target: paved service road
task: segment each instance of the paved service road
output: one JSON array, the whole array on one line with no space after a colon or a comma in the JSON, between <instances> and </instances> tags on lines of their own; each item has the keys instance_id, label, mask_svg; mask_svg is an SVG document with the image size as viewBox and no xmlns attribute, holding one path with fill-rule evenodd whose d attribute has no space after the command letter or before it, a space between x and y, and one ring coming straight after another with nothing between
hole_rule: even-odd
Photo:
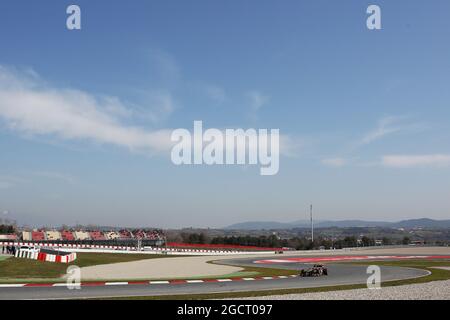
<instances>
[{"instance_id":1,"label":"paved service road","mask_svg":"<svg viewBox=\"0 0 450 320\"><path fill-rule=\"evenodd\" d=\"M216 293L246 291L254 291L276 289L288 289L353 284L365 284L368 277L365 266L359 266L347 264L327 264L329 275L321 277L309 278L292 277L283 279L259 280L246 281L246 280L223 282L183 283L159 284L118 285L104 286L84 286L79 290L70 290L65 287L34 287L0 288L0 299L57 299L111 297L168 295L185 294ZM382 281L412 278L427 275L426 271L417 269L381 266L381 273ZM254 264L253 261L263 258L254 257L242 259L221 260L221 263L236 265L245 265L289 269L297 269L310 266L310 264L286 263L263 265Z\"/></svg>"}]
</instances>

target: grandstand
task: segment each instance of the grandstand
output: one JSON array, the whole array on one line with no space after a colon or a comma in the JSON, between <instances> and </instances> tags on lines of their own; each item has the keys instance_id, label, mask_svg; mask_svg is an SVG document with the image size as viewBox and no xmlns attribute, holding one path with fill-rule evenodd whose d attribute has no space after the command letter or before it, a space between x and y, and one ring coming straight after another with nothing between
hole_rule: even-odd
<instances>
[{"instance_id":1,"label":"grandstand","mask_svg":"<svg viewBox=\"0 0 450 320\"><path fill-rule=\"evenodd\" d=\"M98 231L93 231L89 232L90 236L91 239L94 240L104 240L106 239L102 232L101 232L97 230Z\"/></svg>"},{"instance_id":2,"label":"grandstand","mask_svg":"<svg viewBox=\"0 0 450 320\"><path fill-rule=\"evenodd\" d=\"M162 230L152 229L130 229L110 230L106 231L98 229L77 229L76 231L65 229L58 230L52 229L48 230L42 229L35 229L31 231L27 230L21 230L15 235L8 237L9 241L14 238L20 241L55 244L60 243L64 244L107 245L136 246L140 240L142 246L160 246L164 244L165 238ZM8 240L4 236L0 242Z\"/></svg>"},{"instance_id":3,"label":"grandstand","mask_svg":"<svg viewBox=\"0 0 450 320\"><path fill-rule=\"evenodd\" d=\"M119 233L119 238L124 240L127 239L131 239L133 238L133 234L130 231L126 230L120 230Z\"/></svg>"},{"instance_id":4,"label":"grandstand","mask_svg":"<svg viewBox=\"0 0 450 320\"><path fill-rule=\"evenodd\" d=\"M119 233L114 231L109 231L111 232L105 232L104 234L106 239L109 240L115 240L120 238L120 237Z\"/></svg>"},{"instance_id":5,"label":"grandstand","mask_svg":"<svg viewBox=\"0 0 450 320\"><path fill-rule=\"evenodd\" d=\"M61 240L61 233L58 231L47 231L45 232L46 240Z\"/></svg>"},{"instance_id":6,"label":"grandstand","mask_svg":"<svg viewBox=\"0 0 450 320\"><path fill-rule=\"evenodd\" d=\"M160 232L156 230L152 230L154 231L148 232L146 234L146 238L152 240L162 240L163 238Z\"/></svg>"},{"instance_id":7,"label":"grandstand","mask_svg":"<svg viewBox=\"0 0 450 320\"><path fill-rule=\"evenodd\" d=\"M70 231L65 230L61 231L61 234L62 240L68 241L72 241L76 239L75 238L72 232Z\"/></svg>"},{"instance_id":8,"label":"grandstand","mask_svg":"<svg viewBox=\"0 0 450 320\"><path fill-rule=\"evenodd\" d=\"M146 235L143 230L135 230L132 232L133 234L136 239L145 239L146 237Z\"/></svg>"},{"instance_id":9,"label":"grandstand","mask_svg":"<svg viewBox=\"0 0 450 320\"><path fill-rule=\"evenodd\" d=\"M31 232L27 231L22 231L22 239L25 241L30 241L32 240L32 236Z\"/></svg>"},{"instance_id":10,"label":"grandstand","mask_svg":"<svg viewBox=\"0 0 450 320\"><path fill-rule=\"evenodd\" d=\"M32 231L31 233L31 237L33 241L44 241L46 240L45 233L42 231Z\"/></svg>"},{"instance_id":11,"label":"grandstand","mask_svg":"<svg viewBox=\"0 0 450 320\"><path fill-rule=\"evenodd\" d=\"M91 239L89 233L90 232L84 231L78 230L80 231L75 231L74 233L76 241L77 240L89 240Z\"/></svg>"}]
</instances>

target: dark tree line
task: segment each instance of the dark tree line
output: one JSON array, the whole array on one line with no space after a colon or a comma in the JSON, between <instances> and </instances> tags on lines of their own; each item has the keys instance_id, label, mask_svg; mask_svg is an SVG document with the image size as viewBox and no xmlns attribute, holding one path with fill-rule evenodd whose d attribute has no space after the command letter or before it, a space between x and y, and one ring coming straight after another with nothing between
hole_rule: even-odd
<instances>
[{"instance_id":1,"label":"dark tree line","mask_svg":"<svg viewBox=\"0 0 450 320\"><path fill-rule=\"evenodd\" d=\"M375 239L365 236L361 237L358 242L358 238L354 236L347 236L340 239L334 239L319 237L315 239L313 244L310 238L304 237L295 237L287 239L279 239L276 235L264 236L222 236L209 238L203 233L181 233L182 242L192 244L209 244L232 245L267 247L277 248L282 247L286 247L293 248L297 250L307 250L323 248L328 249L333 248L338 249L362 246L367 247L376 245ZM395 241L384 236L381 240L381 245L402 244L406 245L411 243L409 238L405 237L400 241Z\"/></svg>"},{"instance_id":2,"label":"dark tree line","mask_svg":"<svg viewBox=\"0 0 450 320\"><path fill-rule=\"evenodd\" d=\"M264 236L237 236L211 237L213 238L208 237L203 233L182 233L181 238L184 243L195 244L210 244L233 245L251 246L266 247L279 247L283 246L287 244L287 240L279 240L276 235Z\"/></svg>"},{"instance_id":3,"label":"dark tree line","mask_svg":"<svg viewBox=\"0 0 450 320\"><path fill-rule=\"evenodd\" d=\"M211 240L211 244L216 244L237 245L249 246L268 247L280 247L285 246L287 242L283 240L278 239L278 237L274 235L268 236L258 236L260 237L252 236L244 236L222 237L216 237Z\"/></svg>"},{"instance_id":4,"label":"dark tree line","mask_svg":"<svg viewBox=\"0 0 450 320\"><path fill-rule=\"evenodd\" d=\"M15 233L15 229L14 226L10 225L6 225L2 224L1 226L0 224L0 234L11 234Z\"/></svg>"},{"instance_id":5,"label":"dark tree line","mask_svg":"<svg viewBox=\"0 0 450 320\"><path fill-rule=\"evenodd\" d=\"M208 243L206 235L203 233L182 233L181 236L182 240L184 243L195 244L204 244Z\"/></svg>"}]
</instances>

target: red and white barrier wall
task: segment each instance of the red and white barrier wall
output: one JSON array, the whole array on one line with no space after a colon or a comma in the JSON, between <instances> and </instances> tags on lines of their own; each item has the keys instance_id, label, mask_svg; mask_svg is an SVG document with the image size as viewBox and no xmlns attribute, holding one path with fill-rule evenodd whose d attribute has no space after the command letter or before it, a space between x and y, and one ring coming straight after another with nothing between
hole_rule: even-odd
<instances>
[{"instance_id":1,"label":"red and white barrier wall","mask_svg":"<svg viewBox=\"0 0 450 320\"><path fill-rule=\"evenodd\" d=\"M74 252L62 255L57 253L53 254L42 252L38 249L17 249L15 256L18 258L25 258L35 260L51 262L60 263L69 263L76 260L77 256L76 252Z\"/></svg>"},{"instance_id":2,"label":"red and white barrier wall","mask_svg":"<svg viewBox=\"0 0 450 320\"><path fill-rule=\"evenodd\" d=\"M96 245L74 244L37 243L21 242L19 243L10 242L3 245L33 246L48 248L59 248L70 252L77 251L85 251L82 249L87 249L91 252L105 252L113 250L128 253L154 253L177 254L200 255L216 255L239 254L255 254L274 253L275 250L261 251L248 251L236 250L204 249L173 248L153 247L144 246L144 251L138 251L136 247L120 246Z\"/></svg>"}]
</instances>

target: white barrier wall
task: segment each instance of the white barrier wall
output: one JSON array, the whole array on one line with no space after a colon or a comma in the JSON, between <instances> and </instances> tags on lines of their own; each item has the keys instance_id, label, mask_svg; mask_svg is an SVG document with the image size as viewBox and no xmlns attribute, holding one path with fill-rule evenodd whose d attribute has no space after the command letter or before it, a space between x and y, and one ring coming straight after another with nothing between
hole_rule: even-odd
<instances>
[{"instance_id":1,"label":"white barrier wall","mask_svg":"<svg viewBox=\"0 0 450 320\"><path fill-rule=\"evenodd\" d=\"M19 249L15 252L15 257L19 258L23 258L50 262L63 263L69 263L77 259L77 255L75 251L69 254L63 255L58 255L55 251L55 254L46 253L40 252L40 249L33 248L27 249Z\"/></svg>"}]
</instances>

